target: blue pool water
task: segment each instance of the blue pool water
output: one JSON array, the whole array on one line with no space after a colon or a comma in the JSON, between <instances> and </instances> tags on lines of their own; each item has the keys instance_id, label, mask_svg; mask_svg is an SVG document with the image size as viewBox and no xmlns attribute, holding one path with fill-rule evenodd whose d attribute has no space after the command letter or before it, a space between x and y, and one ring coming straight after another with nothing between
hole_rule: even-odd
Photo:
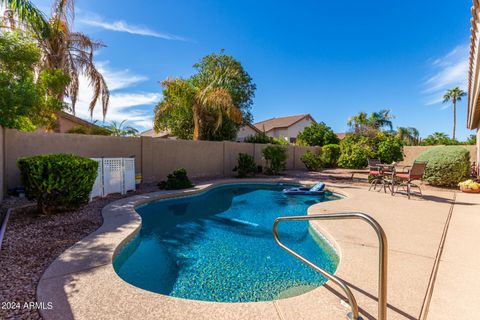
<instances>
[{"instance_id":1,"label":"blue pool water","mask_svg":"<svg viewBox=\"0 0 480 320\"><path fill-rule=\"evenodd\" d=\"M114 268L121 278L133 285L151 291L176 297L199 300L231 302L264 301L288 297L306 292L324 283L326 279L284 251L275 243L272 233L272 225L277 216L305 215L308 207L319 202L339 199L336 195L314 196L285 196L281 191L285 186L278 185L238 184L218 187L199 195L151 202L136 209L142 218L142 227L138 235L124 247L114 261ZM285 243L330 272L334 272L338 263L338 257L332 248L309 228L308 222L283 222L279 226L280 237Z\"/></svg>"}]
</instances>

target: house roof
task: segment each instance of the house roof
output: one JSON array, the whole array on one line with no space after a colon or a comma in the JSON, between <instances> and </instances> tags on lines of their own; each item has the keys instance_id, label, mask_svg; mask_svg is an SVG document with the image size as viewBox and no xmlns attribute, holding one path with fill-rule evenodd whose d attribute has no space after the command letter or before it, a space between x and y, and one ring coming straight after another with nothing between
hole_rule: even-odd
<instances>
[{"instance_id":1,"label":"house roof","mask_svg":"<svg viewBox=\"0 0 480 320\"><path fill-rule=\"evenodd\" d=\"M340 133L336 133L336 135L339 140L343 140L345 138L346 134L347 133L344 132Z\"/></svg>"},{"instance_id":2,"label":"house roof","mask_svg":"<svg viewBox=\"0 0 480 320\"><path fill-rule=\"evenodd\" d=\"M250 128L259 134L263 133L262 132L261 130L256 127L254 127L256 126L248 123L244 126L246 126Z\"/></svg>"},{"instance_id":3,"label":"house roof","mask_svg":"<svg viewBox=\"0 0 480 320\"><path fill-rule=\"evenodd\" d=\"M140 136L152 137L157 138L167 138L171 136L171 134L170 130L166 130L157 132L152 128L152 129L147 130L140 133Z\"/></svg>"},{"instance_id":4,"label":"house roof","mask_svg":"<svg viewBox=\"0 0 480 320\"><path fill-rule=\"evenodd\" d=\"M470 39L469 71L468 74L468 102L467 123L467 127L471 129L478 128L480 125L480 101L479 96L480 88L479 69L478 69L480 61L479 50L479 43L478 39L479 35L479 28L480 22L479 17L480 5L479 0L474 0L471 10L472 16L471 20Z\"/></svg>"},{"instance_id":5,"label":"house roof","mask_svg":"<svg viewBox=\"0 0 480 320\"><path fill-rule=\"evenodd\" d=\"M67 113L63 111L61 111L57 113L57 117L59 118L63 118L75 123L76 123L81 126L87 127L88 128L95 127L99 127L99 126L91 122L89 122L78 117L74 115Z\"/></svg>"},{"instance_id":6,"label":"house roof","mask_svg":"<svg viewBox=\"0 0 480 320\"><path fill-rule=\"evenodd\" d=\"M314 119L312 118L310 114L301 114L297 115L282 117L277 117L262 121L254 124L254 125L258 130L267 132L274 129L279 128L287 128L304 119L309 119L316 123Z\"/></svg>"}]
</instances>

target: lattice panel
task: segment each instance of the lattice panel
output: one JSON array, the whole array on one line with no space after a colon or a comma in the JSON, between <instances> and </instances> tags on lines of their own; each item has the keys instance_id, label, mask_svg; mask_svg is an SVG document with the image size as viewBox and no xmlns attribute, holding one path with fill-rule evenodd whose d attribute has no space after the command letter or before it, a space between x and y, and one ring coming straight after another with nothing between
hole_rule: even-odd
<instances>
[{"instance_id":1,"label":"lattice panel","mask_svg":"<svg viewBox=\"0 0 480 320\"><path fill-rule=\"evenodd\" d=\"M90 199L92 199L95 197L102 197L103 195L103 166L102 159L100 158L92 158L92 160L96 161L100 164L98 166L96 179L92 188L92 191L90 195Z\"/></svg>"},{"instance_id":2,"label":"lattice panel","mask_svg":"<svg viewBox=\"0 0 480 320\"><path fill-rule=\"evenodd\" d=\"M123 163L124 169L123 173L124 193L128 191L135 191L135 159L133 158L123 158Z\"/></svg>"},{"instance_id":3,"label":"lattice panel","mask_svg":"<svg viewBox=\"0 0 480 320\"><path fill-rule=\"evenodd\" d=\"M103 158L103 174L104 180L103 178L104 195L115 193L124 193L123 186L123 163L122 158Z\"/></svg>"}]
</instances>

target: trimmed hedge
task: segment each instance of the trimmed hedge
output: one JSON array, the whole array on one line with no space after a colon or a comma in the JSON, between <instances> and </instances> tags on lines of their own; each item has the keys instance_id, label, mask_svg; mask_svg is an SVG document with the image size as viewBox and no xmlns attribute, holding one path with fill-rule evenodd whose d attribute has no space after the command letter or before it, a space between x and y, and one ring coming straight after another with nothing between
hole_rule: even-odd
<instances>
[{"instance_id":1,"label":"trimmed hedge","mask_svg":"<svg viewBox=\"0 0 480 320\"><path fill-rule=\"evenodd\" d=\"M88 203L90 194L97 175L98 163L93 160L74 155L66 154L48 154L29 157L19 158L17 164L21 173L21 178L28 198L37 201L37 207L39 212L47 215L53 212L65 209L71 209L80 207Z\"/></svg>"},{"instance_id":2,"label":"trimmed hedge","mask_svg":"<svg viewBox=\"0 0 480 320\"><path fill-rule=\"evenodd\" d=\"M424 176L424 180L430 184L436 186L454 186L463 181L469 177L470 163L470 156L469 152L466 148L458 146L444 146L442 147L435 147L420 154L416 159L418 161L428 161L428 162Z\"/></svg>"}]
</instances>

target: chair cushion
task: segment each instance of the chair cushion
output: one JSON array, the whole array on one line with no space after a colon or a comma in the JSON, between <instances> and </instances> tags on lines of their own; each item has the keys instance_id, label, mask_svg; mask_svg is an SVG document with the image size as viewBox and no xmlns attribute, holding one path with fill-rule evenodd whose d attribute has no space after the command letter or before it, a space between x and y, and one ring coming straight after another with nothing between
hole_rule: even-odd
<instances>
[{"instance_id":1,"label":"chair cushion","mask_svg":"<svg viewBox=\"0 0 480 320\"><path fill-rule=\"evenodd\" d=\"M369 173L371 175L380 175L380 172L375 170L370 170Z\"/></svg>"},{"instance_id":2,"label":"chair cushion","mask_svg":"<svg viewBox=\"0 0 480 320\"><path fill-rule=\"evenodd\" d=\"M409 179L410 177L409 173L395 173L395 177L401 178L404 179Z\"/></svg>"},{"instance_id":3,"label":"chair cushion","mask_svg":"<svg viewBox=\"0 0 480 320\"><path fill-rule=\"evenodd\" d=\"M310 191L314 192L323 191L324 187L325 189L325 184L323 183L317 183L317 184L313 186L310 190Z\"/></svg>"}]
</instances>

